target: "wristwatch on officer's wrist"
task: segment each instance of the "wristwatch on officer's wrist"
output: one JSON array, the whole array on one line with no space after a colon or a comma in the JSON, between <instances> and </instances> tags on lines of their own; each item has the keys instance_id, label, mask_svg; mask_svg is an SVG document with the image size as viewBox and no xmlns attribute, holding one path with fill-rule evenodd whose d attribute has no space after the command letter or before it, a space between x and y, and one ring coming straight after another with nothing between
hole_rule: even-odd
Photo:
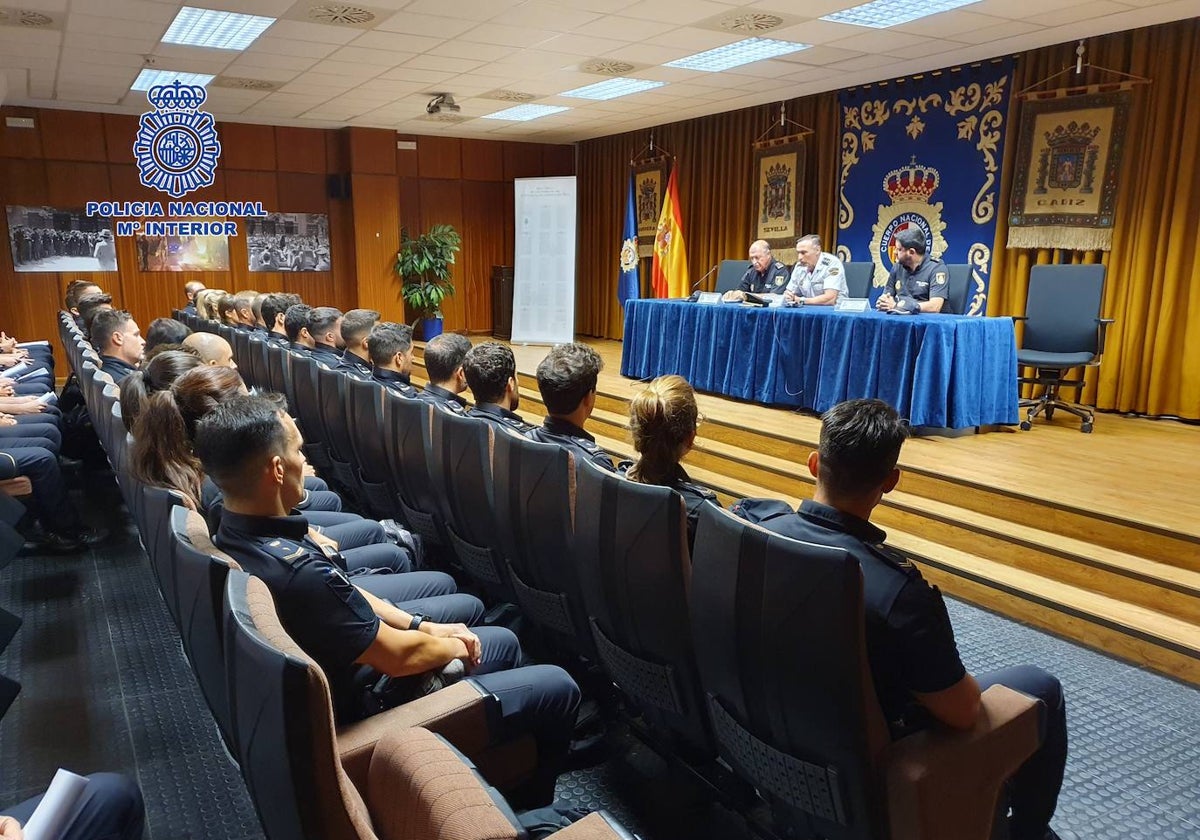
<instances>
[{"instance_id":1,"label":"wristwatch on officer's wrist","mask_svg":"<svg viewBox=\"0 0 1200 840\"><path fill-rule=\"evenodd\" d=\"M428 617L420 614L411 614L411 621L408 629L414 631L419 630L420 626Z\"/></svg>"}]
</instances>

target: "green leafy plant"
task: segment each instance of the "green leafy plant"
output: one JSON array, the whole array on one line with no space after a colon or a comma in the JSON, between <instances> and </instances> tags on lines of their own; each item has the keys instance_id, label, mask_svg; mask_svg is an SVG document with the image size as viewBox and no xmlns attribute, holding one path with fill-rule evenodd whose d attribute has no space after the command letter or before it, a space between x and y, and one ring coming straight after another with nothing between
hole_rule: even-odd
<instances>
[{"instance_id":1,"label":"green leafy plant","mask_svg":"<svg viewBox=\"0 0 1200 840\"><path fill-rule=\"evenodd\" d=\"M455 256L461 247L461 236L451 225L437 224L415 238L410 237L406 229L401 229L401 246L396 258L395 271L402 281L401 295L406 304L416 311L419 318L442 318L441 305L446 297L453 295L454 287L451 278L451 267L455 262Z\"/></svg>"}]
</instances>

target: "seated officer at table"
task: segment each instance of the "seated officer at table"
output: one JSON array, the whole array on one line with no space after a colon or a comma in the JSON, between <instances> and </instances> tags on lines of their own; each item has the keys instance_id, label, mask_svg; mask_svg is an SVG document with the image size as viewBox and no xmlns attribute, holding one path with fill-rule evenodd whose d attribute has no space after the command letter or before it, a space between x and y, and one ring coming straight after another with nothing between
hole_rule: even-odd
<instances>
[{"instance_id":1,"label":"seated officer at table","mask_svg":"<svg viewBox=\"0 0 1200 840\"><path fill-rule=\"evenodd\" d=\"M743 277L738 288L725 293L723 299L727 301L744 301L746 293L760 294L765 293L782 294L789 278L787 266L773 258L770 246L764 240L756 240L749 248L750 265Z\"/></svg>"},{"instance_id":2,"label":"seated officer at table","mask_svg":"<svg viewBox=\"0 0 1200 840\"><path fill-rule=\"evenodd\" d=\"M802 237L796 242L797 261L784 294L784 306L810 305L834 305L841 294L848 294L843 263L836 255L821 251L821 239L813 233Z\"/></svg>"},{"instance_id":3,"label":"seated officer at table","mask_svg":"<svg viewBox=\"0 0 1200 840\"><path fill-rule=\"evenodd\" d=\"M225 511L214 542L270 588L284 628L321 668L329 682L335 713L340 722L354 721L408 698L401 693L381 693L381 677L421 677L459 660L482 691L499 698L499 714L489 724L495 741L507 741L531 733L537 743L537 771L527 785L507 795L514 808L544 806L553 798L555 778L567 751L580 697L578 686L563 669L550 665L520 666L525 660L516 636L505 627L468 628L461 623L441 623L387 602L354 585L326 556L306 543L307 523L302 516L287 515L303 491L303 440L292 419L267 398L240 395L215 408L198 423L194 453L225 494Z\"/></svg>"},{"instance_id":4,"label":"seated officer at table","mask_svg":"<svg viewBox=\"0 0 1200 840\"><path fill-rule=\"evenodd\" d=\"M531 439L545 443L555 443L571 451L576 460L588 460L605 469L615 472L616 468L608 454L596 444L595 438L582 428L595 406L598 375L603 366L603 361L597 352L587 344L573 343L555 346L539 365L536 372L538 385L547 413L542 426L532 430L526 435Z\"/></svg>"},{"instance_id":5,"label":"seated officer at table","mask_svg":"<svg viewBox=\"0 0 1200 840\"><path fill-rule=\"evenodd\" d=\"M926 254L926 241L923 233L916 229L907 229L895 235L896 264L888 278L885 293L877 300L876 309L897 314L937 313L941 311L948 295L948 269L942 261Z\"/></svg>"},{"instance_id":6,"label":"seated officer at table","mask_svg":"<svg viewBox=\"0 0 1200 840\"><path fill-rule=\"evenodd\" d=\"M962 730L973 728L979 714L981 690L998 683L1045 702L1042 739L1039 749L1020 767L1010 783L1010 840L1051 840L1058 837L1049 827L1062 782L1067 754L1065 701L1059 680L1037 667L1021 665L974 676L961 663L952 626L940 591L927 582L907 555L885 544L887 534L869 521L874 509L899 481L898 457L909 428L893 408L878 399L858 399L840 403L824 413L818 451L809 455L808 468L817 480L813 499L804 501L795 513L765 517L761 526L794 539L844 549L859 561L863 576L867 655L876 693L894 738L939 725Z\"/></svg>"},{"instance_id":7,"label":"seated officer at table","mask_svg":"<svg viewBox=\"0 0 1200 840\"><path fill-rule=\"evenodd\" d=\"M468 415L515 431L523 435L536 428L523 420L516 412L520 399L519 388L516 378L515 356L509 346L496 342L487 342L472 347L463 360L464 374L476 404L467 411Z\"/></svg>"}]
</instances>

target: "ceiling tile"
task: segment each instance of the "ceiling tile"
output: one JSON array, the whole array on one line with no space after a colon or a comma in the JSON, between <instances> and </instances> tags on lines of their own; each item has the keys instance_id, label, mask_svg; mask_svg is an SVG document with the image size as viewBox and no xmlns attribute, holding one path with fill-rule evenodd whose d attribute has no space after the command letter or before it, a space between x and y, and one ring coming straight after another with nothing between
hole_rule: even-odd
<instances>
[{"instance_id":1,"label":"ceiling tile","mask_svg":"<svg viewBox=\"0 0 1200 840\"><path fill-rule=\"evenodd\" d=\"M986 27L1006 23L1005 19L959 9L938 14L895 27L890 31L901 32L908 32L934 38L951 38L960 33L982 29Z\"/></svg>"},{"instance_id":2,"label":"ceiling tile","mask_svg":"<svg viewBox=\"0 0 1200 840\"><path fill-rule=\"evenodd\" d=\"M577 9L566 8L539 0L532 0L495 16L492 20L497 23L514 26L527 26L564 32L570 32L595 20L600 16L596 13Z\"/></svg>"},{"instance_id":3,"label":"ceiling tile","mask_svg":"<svg viewBox=\"0 0 1200 840\"><path fill-rule=\"evenodd\" d=\"M621 10L623 16L670 23L676 25L689 24L715 16L729 13L733 10L728 6L703 0L641 0L636 3Z\"/></svg>"},{"instance_id":4,"label":"ceiling tile","mask_svg":"<svg viewBox=\"0 0 1200 840\"><path fill-rule=\"evenodd\" d=\"M412 53L416 54L424 52L442 43L442 39L392 32L373 31L360 34L358 38L353 41L352 46Z\"/></svg>"},{"instance_id":5,"label":"ceiling tile","mask_svg":"<svg viewBox=\"0 0 1200 840\"><path fill-rule=\"evenodd\" d=\"M428 55L464 59L474 59L478 62L490 62L500 60L512 55L516 51L514 47L456 41L447 41L428 51Z\"/></svg>"},{"instance_id":6,"label":"ceiling tile","mask_svg":"<svg viewBox=\"0 0 1200 840\"><path fill-rule=\"evenodd\" d=\"M419 70L434 71L457 74L473 70L481 66L482 62L468 59L446 57L429 54L415 56L403 64L400 68L410 68Z\"/></svg>"},{"instance_id":7,"label":"ceiling tile","mask_svg":"<svg viewBox=\"0 0 1200 840\"><path fill-rule=\"evenodd\" d=\"M381 74L378 80L390 80L434 84L441 82L453 77L456 73L429 70L407 67L398 67Z\"/></svg>"},{"instance_id":8,"label":"ceiling tile","mask_svg":"<svg viewBox=\"0 0 1200 840\"><path fill-rule=\"evenodd\" d=\"M523 77L528 77L537 74L573 66L578 63L579 58L556 52L543 52L539 50L526 50L512 56L508 59L480 68L479 72L507 74L516 74Z\"/></svg>"},{"instance_id":9,"label":"ceiling tile","mask_svg":"<svg viewBox=\"0 0 1200 840\"><path fill-rule=\"evenodd\" d=\"M73 60L97 64L129 68L141 68L144 64L144 57L138 55L86 49L71 50L68 55Z\"/></svg>"},{"instance_id":10,"label":"ceiling tile","mask_svg":"<svg viewBox=\"0 0 1200 840\"><path fill-rule=\"evenodd\" d=\"M1128 7L1106 0L1092 0L1082 4L1033 15L1026 18L1027 22L1033 23L1046 27L1055 27L1086 20L1092 20L1104 16L1128 11Z\"/></svg>"},{"instance_id":11,"label":"ceiling tile","mask_svg":"<svg viewBox=\"0 0 1200 840\"><path fill-rule=\"evenodd\" d=\"M614 14L634 4L639 0L555 0L556 5L579 10L594 12L601 14Z\"/></svg>"},{"instance_id":12,"label":"ceiling tile","mask_svg":"<svg viewBox=\"0 0 1200 840\"><path fill-rule=\"evenodd\" d=\"M742 36L732 33L720 32L692 27L681 27L645 39L647 43L663 46L687 50L691 53L702 52L742 40Z\"/></svg>"},{"instance_id":13,"label":"ceiling tile","mask_svg":"<svg viewBox=\"0 0 1200 840\"><path fill-rule=\"evenodd\" d=\"M864 30L851 37L830 43L829 46L866 53L888 53L890 48L897 48L913 44L920 44L927 40L919 36L908 34L899 34L886 30Z\"/></svg>"},{"instance_id":14,"label":"ceiling tile","mask_svg":"<svg viewBox=\"0 0 1200 840\"><path fill-rule=\"evenodd\" d=\"M288 20L277 20L267 31L263 37L280 38L324 44L342 45L354 40L362 34L362 30L351 27L340 26Z\"/></svg>"},{"instance_id":15,"label":"ceiling tile","mask_svg":"<svg viewBox=\"0 0 1200 840\"><path fill-rule=\"evenodd\" d=\"M445 40L456 37L478 25L476 21L447 17L411 13L407 11L401 11L377 24L374 31L388 31L430 37L440 40Z\"/></svg>"},{"instance_id":16,"label":"ceiling tile","mask_svg":"<svg viewBox=\"0 0 1200 840\"><path fill-rule=\"evenodd\" d=\"M637 42L676 29L678 25L668 22L656 22L621 16L606 16L577 28L575 34L594 36L628 42Z\"/></svg>"},{"instance_id":17,"label":"ceiling tile","mask_svg":"<svg viewBox=\"0 0 1200 840\"><path fill-rule=\"evenodd\" d=\"M956 40L973 44L982 44L1040 31L1041 27L1036 24L1022 21L1010 21L1001 24L976 31L961 33L956 36Z\"/></svg>"},{"instance_id":18,"label":"ceiling tile","mask_svg":"<svg viewBox=\"0 0 1200 840\"><path fill-rule=\"evenodd\" d=\"M389 95L392 100L424 89L427 83L423 81L404 81L382 77L368 81L356 86L354 94L366 96L375 95Z\"/></svg>"},{"instance_id":19,"label":"ceiling tile","mask_svg":"<svg viewBox=\"0 0 1200 840\"><path fill-rule=\"evenodd\" d=\"M311 72L330 76L341 77L361 81L375 77L388 68L375 65L326 59L313 66Z\"/></svg>"},{"instance_id":20,"label":"ceiling tile","mask_svg":"<svg viewBox=\"0 0 1200 840\"><path fill-rule=\"evenodd\" d=\"M842 49L828 46L816 46L785 56L780 56L777 60L790 64L821 66L850 59L862 55L862 51Z\"/></svg>"},{"instance_id":21,"label":"ceiling tile","mask_svg":"<svg viewBox=\"0 0 1200 840\"><path fill-rule=\"evenodd\" d=\"M914 59L941 54L952 50L964 48L965 44L948 40L934 39L920 44L908 45L897 47L893 46L887 50L887 54L901 58Z\"/></svg>"},{"instance_id":22,"label":"ceiling tile","mask_svg":"<svg viewBox=\"0 0 1200 840\"><path fill-rule=\"evenodd\" d=\"M416 53L406 52L398 52L390 50L372 49L353 45L339 48L328 56L330 60L345 62L351 62L383 68L393 67L412 57Z\"/></svg>"},{"instance_id":23,"label":"ceiling tile","mask_svg":"<svg viewBox=\"0 0 1200 840\"><path fill-rule=\"evenodd\" d=\"M111 36L87 31L75 30L69 30L64 34L63 43L68 50L87 49L99 50L116 53L128 53L140 56L153 52L159 44L159 37L128 38Z\"/></svg>"},{"instance_id":24,"label":"ceiling tile","mask_svg":"<svg viewBox=\"0 0 1200 840\"><path fill-rule=\"evenodd\" d=\"M291 81L297 77L300 71L250 65L236 62L229 66L223 71L223 75L244 78L273 82L282 84Z\"/></svg>"},{"instance_id":25,"label":"ceiling tile","mask_svg":"<svg viewBox=\"0 0 1200 840\"><path fill-rule=\"evenodd\" d=\"M336 44L322 44L313 42L263 36L258 39L246 50L242 54L247 56L261 53L317 59L324 58L337 49Z\"/></svg>"},{"instance_id":26,"label":"ceiling tile","mask_svg":"<svg viewBox=\"0 0 1200 840\"><path fill-rule=\"evenodd\" d=\"M118 37L151 38L159 40L166 30L168 24L148 21L120 20L97 15L70 13L67 18L66 27L68 31L77 30L102 35L109 35Z\"/></svg>"},{"instance_id":27,"label":"ceiling tile","mask_svg":"<svg viewBox=\"0 0 1200 840\"><path fill-rule=\"evenodd\" d=\"M542 50L577 56L600 56L610 51L628 46L630 42L579 34L564 34L543 42L537 46Z\"/></svg>"},{"instance_id":28,"label":"ceiling tile","mask_svg":"<svg viewBox=\"0 0 1200 840\"><path fill-rule=\"evenodd\" d=\"M639 43L606 53L604 57L619 59L626 61L658 65L664 64L690 54L689 51L676 48L663 47L651 44Z\"/></svg>"},{"instance_id":29,"label":"ceiling tile","mask_svg":"<svg viewBox=\"0 0 1200 840\"><path fill-rule=\"evenodd\" d=\"M173 2L169 5L141 0L71 0L71 15L86 14L124 20L162 23L164 33L167 26L176 16L178 9Z\"/></svg>"},{"instance_id":30,"label":"ceiling tile","mask_svg":"<svg viewBox=\"0 0 1200 840\"><path fill-rule=\"evenodd\" d=\"M461 39L465 41L499 45L504 46L527 47L535 45L554 37L559 33L553 31L526 27L516 27L491 23L486 23L471 30L463 35Z\"/></svg>"},{"instance_id":31,"label":"ceiling tile","mask_svg":"<svg viewBox=\"0 0 1200 840\"><path fill-rule=\"evenodd\" d=\"M0 26L0 43L18 42L25 43L36 43L55 47L62 42L63 33L55 30L27 30L23 28Z\"/></svg>"},{"instance_id":32,"label":"ceiling tile","mask_svg":"<svg viewBox=\"0 0 1200 840\"><path fill-rule=\"evenodd\" d=\"M487 0L483 3L479 0L415 0L404 9L416 13L446 16L461 19L480 21L488 20L517 5L524 0Z\"/></svg>"},{"instance_id":33,"label":"ceiling tile","mask_svg":"<svg viewBox=\"0 0 1200 840\"><path fill-rule=\"evenodd\" d=\"M1079 5L1082 0L981 0L970 6L970 11L974 13L1016 20L1024 20L1036 15L1062 8Z\"/></svg>"},{"instance_id":34,"label":"ceiling tile","mask_svg":"<svg viewBox=\"0 0 1200 840\"><path fill-rule=\"evenodd\" d=\"M290 71L294 74L309 69L319 60L315 57L287 56L280 56L261 53L244 53L241 57L235 60L226 68L227 72L233 72L242 68L252 68L257 70L268 69L278 72Z\"/></svg>"},{"instance_id":35,"label":"ceiling tile","mask_svg":"<svg viewBox=\"0 0 1200 840\"><path fill-rule=\"evenodd\" d=\"M822 44L850 37L868 31L862 27L816 19L781 28L770 33L771 37L794 42L813 44Z\"/></svg>"}]
</instances>

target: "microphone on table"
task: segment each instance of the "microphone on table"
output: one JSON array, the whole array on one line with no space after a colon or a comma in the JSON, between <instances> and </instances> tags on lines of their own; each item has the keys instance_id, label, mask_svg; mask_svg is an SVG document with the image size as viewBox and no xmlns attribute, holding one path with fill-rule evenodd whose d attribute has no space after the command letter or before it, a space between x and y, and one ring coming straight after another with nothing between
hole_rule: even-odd
<instances>
[{"instance_id":1,"label":"microphone on table","mask_svg":"<svg viewBox=\"0 0 1200 840\"><path fill-rule=\"evenodd\" d=\"M696 302L699 297L699 286L720 267L718 262L703 275L691 285L691 294L688 299L690 302Z\"/></svg>"}]
</instances>

